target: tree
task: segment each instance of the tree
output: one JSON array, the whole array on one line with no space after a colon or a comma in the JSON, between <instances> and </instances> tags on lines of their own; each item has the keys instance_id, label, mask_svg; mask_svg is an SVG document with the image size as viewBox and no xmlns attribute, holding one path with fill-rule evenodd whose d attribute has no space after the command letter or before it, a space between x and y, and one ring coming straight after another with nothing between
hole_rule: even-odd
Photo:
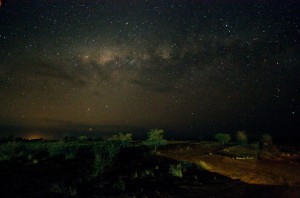
<instances>
[{"instance_id":1,"label":"tree","mask_svg":"<svg viewBox=\"0 0 300 198\"><path fill-rule=\"evenodd\" d=\"M165 140L163 136L164 134L164 130L160 129L153 129L148 132L148 138L143 142L145 146L153 147L154 149L155 152L157 148L157 147L162 146L167 144L167 140Z\"/></svg>"},{"instance_id":2,"label":"tree","mask_svg":"<svg viewBox=\"0 0 300 198\"><path fill-rule=\"evenodd\" d=\"M246 145L247 143L248 138L245 131L237 131L236 135L236 139L238 143L242 145Z\"/></svg>"},{"instance_id":3,"label":"tree","mask_svg":"<svg viewBox=\"0 0 300 198\"><path fill-rule=\"evenodd\" d=\"M232 137L228 134L221 133L217 133L214 137L215 139L223 144L230 142L231 138Z\"/></svg>"},{"instance_id":4,"label":"tree","mask_svg":"<svg viewBox=\"0 0 300 198\"><path fill-rule=\"evenodd\" d=\"M122 147L126 147L130 145L130 143L132 140L132 134L130 133L122 134L124 133L120 133L117 135L113 135L112 139L111 137L110 140L120 142L120 144Z\"/></svg>"}]
</instances>

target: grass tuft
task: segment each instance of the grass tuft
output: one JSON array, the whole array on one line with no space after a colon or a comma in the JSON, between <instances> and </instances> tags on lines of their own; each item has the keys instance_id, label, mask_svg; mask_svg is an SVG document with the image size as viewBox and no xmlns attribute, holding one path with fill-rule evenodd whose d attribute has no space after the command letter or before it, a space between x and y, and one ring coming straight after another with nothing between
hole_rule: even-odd
<instances>
[{"instance_id":1,"label":"grass tuft","mask_svg":"<svg viewBox=\"0 0 300 198\"><path fill-rule=\"evenodd\" d=\"M181 164L176 164L178 165L170 165L169 170L169 172L172 176L181 178L183 177L183 173L182 166Z\"/></svg>"}]
</instances>

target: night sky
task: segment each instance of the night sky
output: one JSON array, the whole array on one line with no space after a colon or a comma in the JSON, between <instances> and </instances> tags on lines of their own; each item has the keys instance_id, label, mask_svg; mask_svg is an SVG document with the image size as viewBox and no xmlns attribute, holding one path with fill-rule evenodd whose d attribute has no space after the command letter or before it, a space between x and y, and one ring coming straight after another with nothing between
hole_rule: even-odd
<instances>
[{"instance_id":1,"label":"night sky","mask_svg":"<svg viewBox=\"0 0 300 198\"><path fill-rule=\"evenodd\" d=\"M299 137L300 103L300 4L295 1L220 1L216 4L209 1L152 1L148 0L132 1L100 1L92 0L78 1L56 0L6 0L0 10L0 135L15 134L39 135L43 133L53 138L55 132L64 135L77 131L100 136L106 130L118 131L123 130L162 128L175 136L200 138L219 132L233 134L238 130L244 130L250 136L268 133L281 137Z\"/></svg>"}]
</instances>

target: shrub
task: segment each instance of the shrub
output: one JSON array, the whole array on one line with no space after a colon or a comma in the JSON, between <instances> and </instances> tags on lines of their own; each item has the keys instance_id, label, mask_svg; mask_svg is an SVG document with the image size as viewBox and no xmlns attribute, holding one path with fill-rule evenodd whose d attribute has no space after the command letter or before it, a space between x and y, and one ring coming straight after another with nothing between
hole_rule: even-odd
<instances>
[{"instance_id":1,"label":"shrub","mask_svg":"<svg viewBox=\"0 0 300 198\"><path fill-rule=\"evenodd\" d=\"M96 144L94 147L94 151L95 157L94 162L93 171L92 175L96 177L97 176L101 175L104 173L105 169L111 166L115 157L119 152L120 148L119 145L115 144L111 142L107 142L103 144Z\"/></svg>"},{"instance_id":2,"label":"shrub","mask_svg":"<svg viewBox=\"0 0 300 198\"><path fill-rule=\"evenodd\" d=\"M36 142L32 143L26 143L27 156L32 156L32 158L42 158L48 156L49 152L48 151L48 147L47 143L41 142Z\"/></svg>"},{"instance_id":3,"label":"shrub","mask_svg":"<svg viewBox=\"0 0 300 198\"><path fill-rule=\"evenodd\" d=\"M74 159L76 156L78 152L78 146L74 144L64 143L66 142L60 141L58 142L53 144L48 147L48 150L51 157L64 156L66 160L67 159Z\"/></svg>"},{"instance_id":4,"label":"shrub","mask_svg":"<svg viewBox=\"0 0 300 198\"><path fill-rule=\"evenodd\" d=\"M236 136L237 143L241 144L242 145L246 145L247 143L248 138L245 132L246 131L237 131Z\"/></svg>"},{"instance_id":5,"label":"shrub","mask_svg":"<svg viewBox=\"0 0 300 198\"><path fill-rule=\"evenodd\" d=\"M32 162L34 164L38 164L38 159L33 159Z\"/></svg>"},{"instance_id":6,"label":"shrub","mask_svg":"<svg viewBox=\"0 0 300 198\"><path fill-rule=\"evenodd\" d=\"M76 158L78 151L77 149L72 149L68 150L68 151L65 155L65 159L67 160L71 160Z\"/></svg>"},{"instance_id":7,"label":"shrub","mask_svg":"<svg viewBox=\"0 0 300 198\"><path fill-rule=\"evenodd\" d=\"M21 157L25 154L24 149L24 147L22 143L18 142L8 142L1 145L0 146L0 161L9 161L16 158Z\"/></svg>"},{"instance_id":8,"label":"shrub","mask_svg":"<svg viewBox=\"0 0 300 198\"><path fill-rule=\"evenodd\" d=\"M122 147L127 147L129 146L131 141L132 141L132 134L130 133L122 134L124 133L120 133L117 135L115 135L111 138L109 139L111 140L119 142Z\"/></svg>"},{"instance_id":9,"label":"shrub","mask_svg":"<svg viewBox=\"0 0 300 198\"><path fill-rule=\"evenodd\" d=\"M145 177L152 176L153 177L154 175L154 171L151 169L147 169L143 171L142 170L141 177Z\"/></svg>"},{"instance_id":10,"label":"shrub","mask_svg":"<svg viewBox=\"0 0 300 198\"><path fill-rule=\"evenodd\" d=\"M170 165L169 170L169 172L172 176L181 178L183 177L183 173L181 164L176 164L178 165Z\"/></svg>"},{"instance_id":11,"label":"shrub","mask_svg":"<svg viewBox=\"0 0 300 198\"><path fill-rule=\"evenodd\" d=\"M160 129L153 129L148 132L148 138L143 142L145 146L153 147L156 152L157 147L162 146L167 144L167 140L166 140L163 138L164 130Z\"/></svg>"},{"instance_id":12,"label":"shrub","mask_svg":"<svg viewBox=\"0 0 300 198\"><path fill-rule=\"evenodd\" d=\"M61 141L54 143L50 145L49 144L48 150L51 157L57 157L55 156L65 155L66 152L65 143Z\"/></svg>"},{"instance_id":13,"label":"shrub","mask_svg":"<svg viewBox=\"0 0 300 198\"><path fill-rule=\"evenodd\" d=\"M106 161L101 155L102 154L96 153L95 156L93 172L93 176L95 176L95 177L103 174L104 170L107 165L110 165L109 162Z\"/></svg>"},{"instance_id":14,"label":"shrub","mask_svg":"<svg viewBox=\"0 0 300 198\"><path fill-rule=\"evenodd\" d=\"M138 173L139 172L135 171L132 176L133 179L135 179L139 177Z\"/></svg>"},{"instance_id":15,"label":"shrub","mask_svg":"<svg viewBox=\"0 0 300 198\"><path fill-rule=\"evenodd\" d=\"M87 141L88 139L88 137L86 136L79 136L78 140L81 141Z\"/></svg>"},{"instance_id":16,"label":"shrub","mask_svg":"<svg viewBox=\"0 0 300 198\"><path fill-rule=\"evenodd\" d=\"M231 136L229 134L219 133L215 135L214 138L223 144L230 142L231 138Z\"/></svg>"}]
</instances>

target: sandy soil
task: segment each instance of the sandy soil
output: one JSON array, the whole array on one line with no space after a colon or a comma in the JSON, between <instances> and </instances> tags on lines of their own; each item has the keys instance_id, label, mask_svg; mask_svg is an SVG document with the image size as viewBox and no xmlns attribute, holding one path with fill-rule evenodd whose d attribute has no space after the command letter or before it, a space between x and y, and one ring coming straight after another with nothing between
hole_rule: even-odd
<instances>
[{"instance_id":1,"label":"sandy soil","mask_svg":"<svg viewBox=\"0 0 300 198\"><path fill-rule=\"evenodd\" d=\"M229 177L233 179L237 179L249 184L269 185L300 186L300 164L295 162L287 161L270 161L266 160L246 159L239 160L228 157L215 154L213 147L209 149L207 148L203 148L198 145L197 147L193 146L189 146L184 148L175 149L173 148L160 151L159 155L178 160L183 161L187 161L197 163L200 161L206 162L212 168L208 170Z\"/></svg>"}]
</instances>

